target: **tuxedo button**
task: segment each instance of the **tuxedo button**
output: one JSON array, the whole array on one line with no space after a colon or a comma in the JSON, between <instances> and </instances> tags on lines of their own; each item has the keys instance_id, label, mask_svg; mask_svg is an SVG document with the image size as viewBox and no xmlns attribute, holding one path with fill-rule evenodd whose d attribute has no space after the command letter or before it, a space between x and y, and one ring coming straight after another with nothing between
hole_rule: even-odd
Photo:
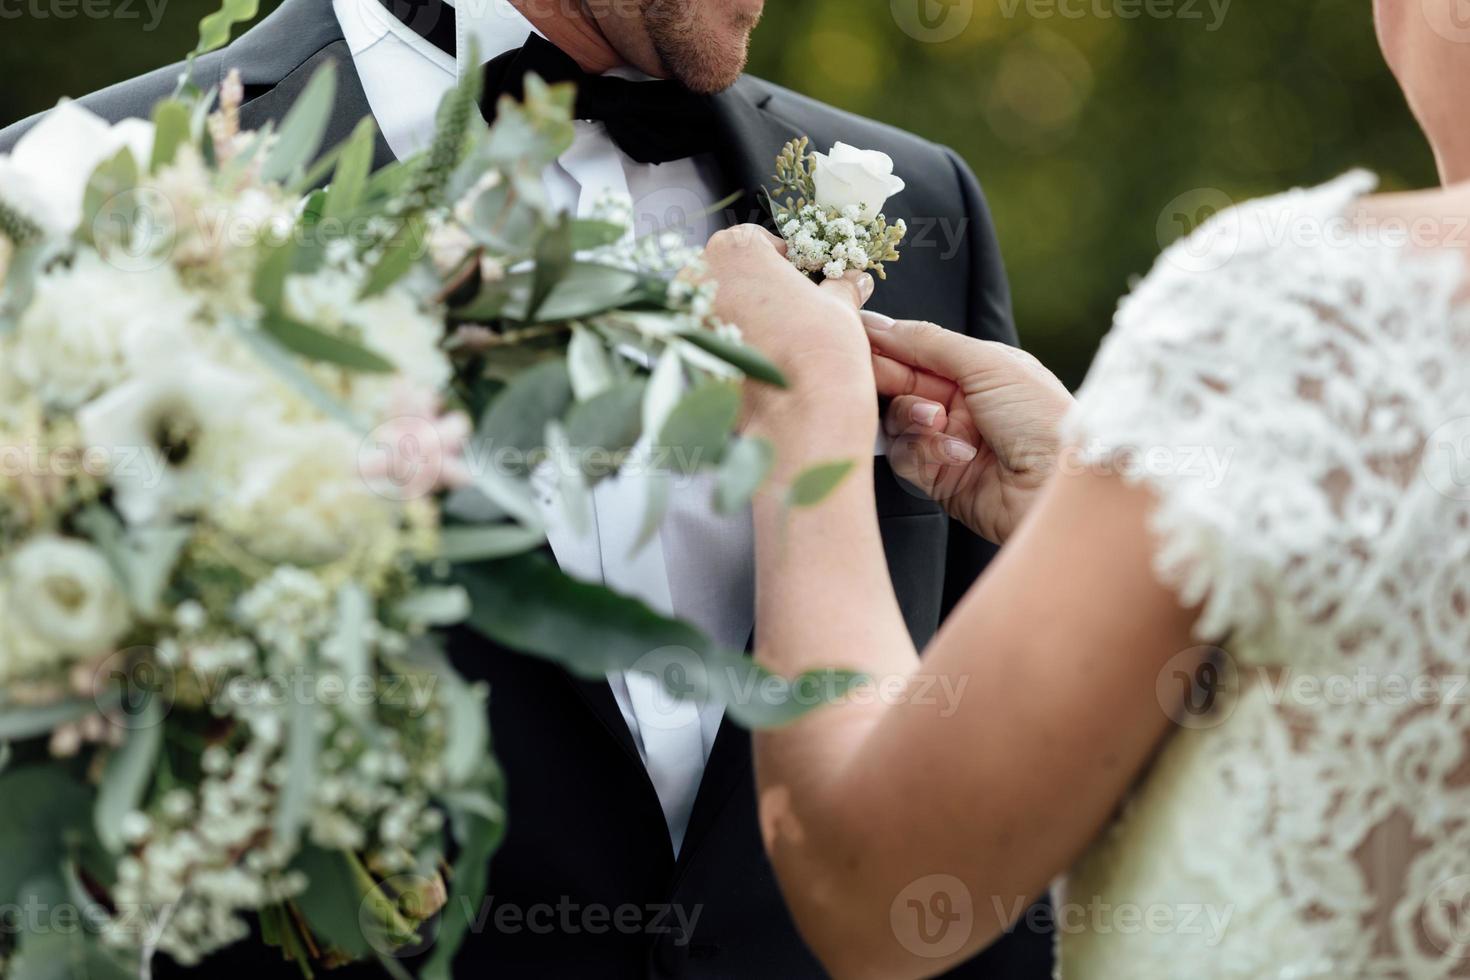
<instances>
[{"instance_id":1,"label":"tuxedo button","mask_svg":"<svg viewBox=\"0 0 1470 980\"><path fill-rule=\"evenodd\" d=\"M657 975L670 978L683 976L687 971L689 959L689 946L687 942L681 945L676 941L676 936L663 936L656 945L654 953L654 962Z\"/></svg>"}]
</instances>

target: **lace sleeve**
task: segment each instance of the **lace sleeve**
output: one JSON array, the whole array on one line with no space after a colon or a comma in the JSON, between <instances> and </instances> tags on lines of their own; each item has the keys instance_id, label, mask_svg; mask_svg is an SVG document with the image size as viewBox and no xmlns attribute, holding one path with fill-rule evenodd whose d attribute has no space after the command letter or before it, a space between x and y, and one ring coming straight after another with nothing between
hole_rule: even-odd
<instances>
[{"instance_id":1,"label":"lace sleeve","mask_svg":"<svg viewBox=\"0 0 1470 980\"><path fill-rule=\"evenodd\" d=\"M1105 470L1150 487L1159 499L1151 522L1159 540L1155 564L1160 578L1190 604L1203 604L1197 631L1202 642L1232 635L1251 650L1302 651L1290 635L1322 621L1379 550L1374 540L1389 527L1426 436L1419 376L1404 364L1403 353L1415 347L1414 330L1438 330L1438 339L1420 338L1430 355L1443 360L1443 320L1430 311L1448 306L1452 280L1437 263L1424 263L1424 283L1405 291L1398 248L1321 247L1323 231L1373 180L1355 173L1328 186L1265 200L1220 215L1169 250L1122 306L1066 426L1066 435L1089 470ZM1296 239L1308 226L1318 229L1317 243L1309 247Z\"/></svg>"}]
</instances>

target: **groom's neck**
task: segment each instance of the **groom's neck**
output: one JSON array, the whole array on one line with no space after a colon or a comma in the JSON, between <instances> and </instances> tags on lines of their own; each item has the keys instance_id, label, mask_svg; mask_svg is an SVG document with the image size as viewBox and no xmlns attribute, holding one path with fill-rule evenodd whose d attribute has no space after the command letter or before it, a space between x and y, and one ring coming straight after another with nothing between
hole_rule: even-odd
<instances>
[{"instance_id":1,"label":"groom's neck","mask_svg":"<svg viewBox=\"0 0 1470 980\"><path fill-rule=\"evenodd\" d=\"M511 4L554 45L571 58L585 71L591 74L601 74L624 65L625 61L608 40L595 20L581 3L547 3L542 0L510 0Z\"/></svg>"}]
</instances>

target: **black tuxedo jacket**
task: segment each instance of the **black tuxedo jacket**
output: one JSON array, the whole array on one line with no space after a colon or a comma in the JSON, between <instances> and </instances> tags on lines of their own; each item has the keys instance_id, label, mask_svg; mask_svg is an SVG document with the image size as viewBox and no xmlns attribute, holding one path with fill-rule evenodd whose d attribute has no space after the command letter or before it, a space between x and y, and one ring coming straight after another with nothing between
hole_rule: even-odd
<instances>
[{"instance_id":1,"label":"black tuxedo jacket","mask_svg":"<svg viewBox=\"0 0 1470 980\"><path fill-rule=\"evenodd\" d=\"M791 980L825 975L794 930L758 834L749 734L726 722L718 733L680 855L675 859L659 802L607 683L582 683L552 664L500 650L464 632L451 640L451 654L461 671L490 683L493 737L508 785L511 826L491 869L490 894L455 965L457 977L632 980L647 977ZM788 140L804 134L823 150L838 140L890 153L909 188L889 203L889 218L906 218L912 231L903 253L871 305L892 315L928 320L986 339L1015 343L1006 276L987 207L975 177L953 151L748 76L713 100L724 142L719 159L732 189L746 192L733 207L735 221L763 219L757 189L770 181L777 154ZM195 78L203 88L217 83L229 68L240 69L246 92L242 123L251 129L281 118L318 67L334 60L340 73L338 100L325 145L341 142L370 110L329 0L287 0L284 6L228 47L199 59ZM946 518L934 503L898 482L881 459L876 479L879 516L892 577L910 633L921 648L990 558L990 548ZM1051 937L1023 929L951 975L956 977L1037 980L1051 976ZM172 66L88 96L81 103L109 120L150 115L152 104L172 92L180 67ZM261 951L232 950L206 964L210 974L287 976L287 968ZM35 118L0 131L0 153L8 150ZM376 162L386 164L393 156L379 136Z\"/></svg>"}]
</instances>

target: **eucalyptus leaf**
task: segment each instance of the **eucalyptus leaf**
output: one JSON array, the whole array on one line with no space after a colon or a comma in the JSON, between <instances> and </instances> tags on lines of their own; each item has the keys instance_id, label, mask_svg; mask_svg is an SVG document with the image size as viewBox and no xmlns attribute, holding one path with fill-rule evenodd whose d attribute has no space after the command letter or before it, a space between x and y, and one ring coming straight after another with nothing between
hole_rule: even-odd
<instances>
[{"instance_id":1,"label":"eucalyptus leaf","mask_svg":"<svg viewBox=\"0 0 1470 980\"><path fill-rule=\"evenodd\" d=\"M363 431L360 422L343 403L319 385L300 365L293 354L269 333L248 324L236 323L236 334L248 349L270 368L289 386L324 414L355 431Z\"/></svg>"},{"instance_id":2,"label":"eucalyptus leaf","mask_svg":"<svg viewBox=\"0 0 1470 980\"><path fill-rule=\"evenodd\" d=\"M366 347L344 337L333 335L279 313L268 313L260 320L260 329L275 339L281 346L306 359L329 364L359 373L388 374L397 370L392 362Z\"/></svg>"},{"instance_id":3,"label":"eucalyptus leaf","mask_svg":"<svg viewBox=\"0 0 1470 980\"><path fill-rule=\"evenodd\" d=\"M85 531L99 547L123 586L130 603L138 615L151 618L161 615L162 601L184 548L191 536L190 529L182 526L162 525L128 528L110 511L101 506L90 506L81 512L76 519L79 528Z\"/></svg>"},{"instance_id":4,"label":"eucalyptus leaf","mask_svg":"<svg viewBox=\"0 0 1470 980\"><path fill-rule=\"evenodd\" d=\"M411 622L437 627L454 625L464 620L468 612L468 599L463 590L456 586L428 587L417 590L398 602L394 610L399 616Z\"/></svg>"},{"instance_id":5,"label":"eucalyptus leaf","mask_svg":"<svg viewBox=\"0 0 1470 980\"><path fill-rule=\"evenodd\" d=\"M344 219L355 212L362 202L372 164L376 126L372 117L368 116L361 120L343 147L326 198L323 216L329 218Z\"/></svg>"},{"instance_id":6,"label":"eucalyptus leaf","mask_svg":"<svg viewBox=\"0 0 1470 980\"><path fill-rule=\"evenodd\" d=\"M198 42L193 54L198 55L206 54L228 43L233 25L252 20L257 16L259 5L258 0L223 0L220 9L202 18L199 24Z\"/></svg>"},{"instance_id":7,"label":"eucalyptus leaf","mask_svg":"<svg viewBox=\"0 0 1470 980\"><path fill-rule=\"evenodd\" d=\"M364 299L381 294L403 278L423 255L425 250L426 227L422 217L415 215L406 221L395 236L384 246L383 251L371 268L360 297Z\"/></svg>"},{"instance_id":8,"label":"eucalyptus leaf","mask_svg":"<svg viewBox=\"0 0 1470 980\"><path fill-rule=\"evenodd\" d=\"M298 841L308 816L317 784L317 762L321 734L317 726L317 707L315 698L307 694L306 688L312 678L310 674L298 673L289 678L293 695L288 699L287 714L288 720L284 757L286 776L277 800L273 824L274 837L292 847Z\"/></svg>"},{"instance_id":9,"label":"eucalyptus leaf","mask_svg":"<svg viewBox=\"0 0 1470 980\"><path fill-rule=\"evenodd\" d=\"M833 493L853 469L856 464L849 460L818 464L801 472L792 483L787 495L788 506L799 508L811 507L820 503Z\"/></svg>"},{"instance_id":10,"label":"eucalyptus leaf","mask_svg":"<svg viewBox=\"0 0 1470 980\"><path fill-rule=\"evenodd\" d=\"M282 122L277 141L262 165L261 179L266 181L287 180L305 171L320 150L331 116L336 94L337 78L335 65L329 63L317 70Z\"/></svg>"},{"instance_id":11,"label":"eucalyptus leaf","mask_svg":"<svg viewBox=\"0 0 1470 980\"><path fill-rule=\"evenodd\" d=\"M747 506L772 469L776 454L771 443L763 439L742 437L732 442L721 465L717 480L715 503L718 513L733 514Z\"/></svg>"},{"instance_id":12,"label":"eucalyptus leaf","mask_svg":"<svg viewBox=\"0 0 1470 980\"><path fill-rule=\"evenodd\" d=\"M372 676L372 649L369 631L374 619L373 602L366 590L358 583L348 583L339 588L336 599L333 629L321 646L322 655L333 662L350 684ZM358 698L346 698L344 702L344 711L360 719L366 717L371 707Z\"/></svg>"},{"instance_id":13,"label":"eucalyptus leaf","mask_svg":"<svg viewBox=\"0 0 1470 980\"><path fill-rule=\"evenodd\" d=\"M126 815L141 808L162 743L164 727L164 708L158 696L150 696L146 705L130 725L124 744L112 754L103 773L94 810L94 828L98 838L105 848L114 854L121 853L127 843L120 830Z\"/></svg>"},{"instance_id":14,"label":"eucalyptus leaf","mask_svg":"<svg viewBox=\"0 0 1470 980\"><path fill-rule=\"evenodd\" d=\"M477 453L493 455L496 465L482 469L504 470L517 475L530 473L530 457L544 449L547 424L562 417L574 400L566 363L559 359L543 363L520 374L498 396L482 418L475 437Z\"/></svg>"},{"instance_id":15,"label":"eucalyptus leaf","mask_svg":"<svg viewBox=\"0 0 1470 980\"><path fill-rule=\"evenodd\" d=\"M172 99L161 101L155 108L153 115L154 139L148 171L155 173L173 162L179 149L190 142L192 138L190 109L185 103Z\"/></svg>"},{"instance_id":16,"label":"eucalyptus leaf","mask_svg":"<svg viewBox=\"0 0 1470 980\"><path fill-rule=\"evenodd\" d=\"M585 327L574 326L567 353L567 361L572 387L577 400L585 402L608 390L616 380L610 356L600 337L593 331Z\"/></svg>"},{"instance_id":17,"label":"eucalyptus leaf","mask_svg":"<svg viewBox=\"0 0 1470 980\"><path fill-rule=\"evenodd\" d=\"M373 951L363 927L365 890L363 881L354 868L352 857L345 852L325 849L309 844L301 849L292 862L293 869L303 872L307 881L307 889L293 900L317 937L354 959L361 959Z\"/></svg>"},{"instance_id":18,"label":"eucalyptus leaf","mask_svg":"<svg viewBox=\"0 0 1470 980\"><path fill-rule=\"evenodd\" d=\"M562 214L558 221L543 233L536 246L532 289L524 319L534 321L543 305L569 272L573 256L573 239L570 215Z\"/></svg>"},{"instance_id":19,"label":"eucalyptus leaf","mask_svg":"<svg viewBox=\"0 0 1470 980\"><path fill-rule=\"evenodd\" d=\"M682 397L658 436L659 448L669 453L669 460L680 472L691 473L705 467L713 467L721 461L738 418L741 402L741 392L736 384L711 379Z\"/></svg>"},{"instance_id":20,"label":"eucalyptus leaf","mask_svg":"<svg viewBox=\"0 0 1470 980\"><path fill-rule=\"evenodd\" d=\"M14 902L24 884L37 876L59 875L69 838L77 834L90 837L93 792L83 779L63 766L48 764L13 768L0 774L0 845L0 852L6 856L0 863L0 902Z\"/></svg>"},{"instance_id":21,"label":"eucalyptus leaf","mask_svg":"<svg viewBox=\"0 0 1470 980\"><path fill-rule=\"evenodd\" d=\"M441 532L441 544L440 557L452 563L474 562L514 556L539 547L546 539L544 530L538 527L525 527L518 524L494 524L496 525L450 527Z\"/></svg>"},{"instance_id":22,"label":"eucalyptus leaf","mask_svg":"<svg viewBox=\"0 0 1470 980\"><path fill-rule=\"evenodd\" d=\"M647 385L642 412L643 430L650 433L661 433L684 393L684 376L681 357L673 346L668 346L663 351L654 367Z\"/></svg>"},{"instance_id":23,"label":"eucalyptus leaf","mask_svg":"<svg viewBox=\"0 0 1470 980\"><path fill-rule=\"evenodd\" d=\"M454 980L453 960L467 934L478 927L487 891L490 860L501 842L505 828L505 820L487 818L479 808L462 806L445 800L459 851L450 881L449 900L439 922L439 931L434 950L420 972L421 980Z\"/></svg>"},{"instance_id":24,"label":"eucalyptus leaf","mask_svg":"<svg viewBox=\"0 0 1470 980\"><path fill-rule=\"evenodd\" d=\"M528 554L509 559L457 567L454 577L468 590L472 605L469 626L498 644L552 661L585 679L597 679L617 670L644 670L661 681L673 696L700 700L714 698L726 703L728 715L749 728L780 727L866 683L864 675L838 670L812 671L791 681L770 674L742 653L717 649L696 627L660 615L639 601L566 576L545 555ZM677 670L662 669L671 663Z\"/></svg>"},{"instance_id":25,"label":"eucalyptus leaf","mask_svg":"<svg viewBox=\"0 0 1470 980\"><path fill-rule=\"evenodd\" d=\"M722 337L711 331L695 330L682 334L683 339L739 370L749 378L783 388L787 387L788 382L778 368L754 348Z\"/></svg>"},{"instance_id":26,"label":"eucalyptus leaf","mask_svg":"<svg viewBox=\"0 0 1470 980\"><path fill-rule=\"evenodd\" d=\"M566 432L570 445L582 462L584 473L595 481L614 475L622 457L637 443L642 431L642 408L646 383L639 378L617 384L590 400L575 404L567 415Z\"/></svg>"},{"instance_id":27,"label":"eucalyptus leaf","mask_svg":"<svg viewBox=\"0 0 1470 980\"><path fill-rule=\"evenodd\" d=\"M95 169L84 190L82 219L78 233L85 241L96 242L98 232L110 231L125 243L130 243L131 233L135 225L133 213L140 203L131 192L136 188L140 176L139 165L129 148L124 147L112 157L105 160Z\"/></svg>"},{"instance_id":28,"label":"eucalyptus leaf","mask_svg":"<svg viewBox=\"0 0 1470 980\"><path fill-rule=\"evenodd\" d=\"M0 740L19 740L46 736L55 728L81 719L98 711L98 705L92 700L67 700L51 704L35 705L0 701Z\"/></svg>"},{"instance_id":29,"label":"eucalyptus leaf","mask_svg":"<svg viewBox=\"0 0 1470 980\"><path fill-rule=\"evenodd\" d=\"M618 243L628 234L628 229L620 223L583 219L572 222L572 239L573 249L578 252L602 248Z\"/></svg>"}]
</instances>

